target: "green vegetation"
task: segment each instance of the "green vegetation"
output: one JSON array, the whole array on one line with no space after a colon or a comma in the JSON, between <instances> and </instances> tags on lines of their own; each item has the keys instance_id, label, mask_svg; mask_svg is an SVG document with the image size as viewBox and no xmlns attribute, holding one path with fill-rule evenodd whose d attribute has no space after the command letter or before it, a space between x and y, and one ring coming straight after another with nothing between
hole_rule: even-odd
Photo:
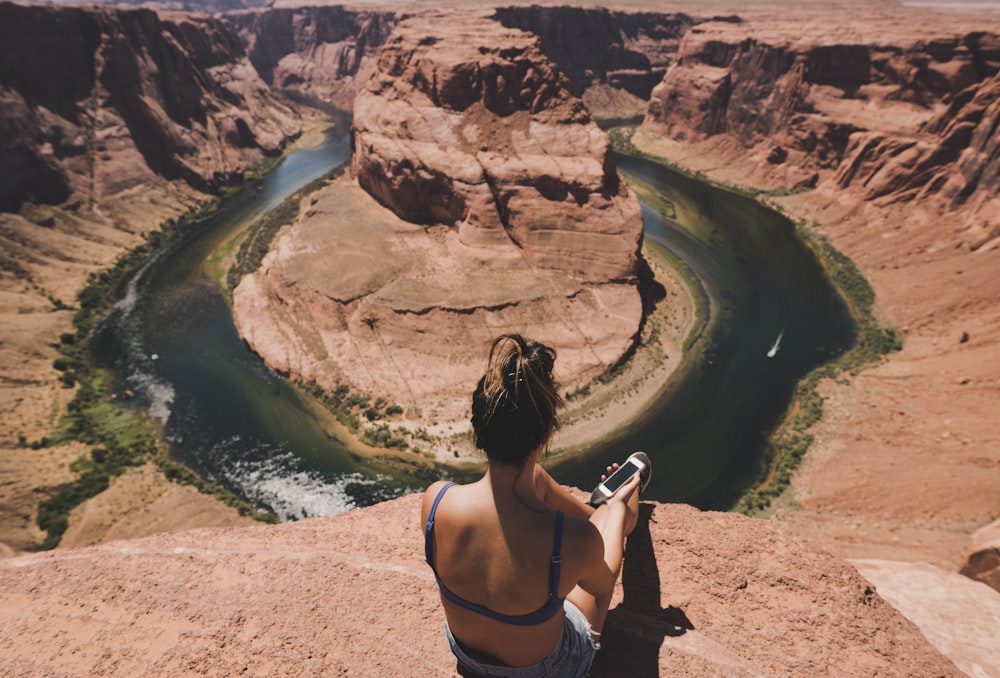
<instances>
[{"instance_id":1,"label":"green vegetation","mask_svg":"<svg viewBox=\"0 0 1000 678\"><path fill-rule=\"evenodd\" d=\"M802 219L796 226L796 234L814 252L833 284L847 304L857 328L857 337L853 347L837 359L813 370L798 383L787 414L770 438L768 476L758 485L745 493L733 509L738 512L752 515L766 508L787 489L794 471L812 443L813 437L808 431L823 416L823 399L817 389L823 378L839 378L846 374L855 375L865 368L880 361L887 354L902 349L902 337L893 329L880 326L874 314L875 293L868 281L852 261L836 249L817 228L819 224L814 221L811 227ZM623 127L610 130L609 137L616 152L641 158L728 191L751 198L780 213L785 213L781 206L774 203L768 198L800 192L807 189L769 191L731 187L714 182L700 173L687 171L641 151L631 142L635 127ZM706 300L702 294L694 293L694 298L700 303ZM692 340L685 342L685 352L694 344ZM649 196L636 189L645 200ZM682 265L674 268L685 271Z\"/></svg>"},{"instance_id":2,"label":"green vegetation","mask_svg":"<svg viewBox=\"0 0 1000 678\"><path fill-rule=\"evenodd\" d=\"M195 486L201 492L215 496L241 513L263 521L276 522L277 516L261 511L231 492L201 479L193 472L167 457L167 451L159 444L157 426L146 417L112 403L108 396L108 373L94 365L90 357L87 342L98 322L115 303L126 280L158 248L186 230L206 213L218 206L213 200L198 208L192 207L179 218L167 220L159 231L150 232L145 243L122 255L111 268L90 276L86 285L78 294L78 306L74 315L75 333L62 333L59 339L60 357L53 362L53 367L61 372L64 388L78 388L51 438L30 443L33 449L78 441L92 446L89 456L80 457L71 467L78 477L40 502L36 522L48 534L38 548L51 549L58 544L68 525L68 514L72 509L107 489L113 479L131 468L153 460L172 481Z\"/></svg>"},{"instance_id":3,"label":"green vegetation","mask_svg":"<svg viewBox=\"0 0 1000 678\"><path fill-rule=\"evenodd\" d=\"M772 501L783 493L790 483L792 474L813 441L809 428L823 417L823 399L817 390L822 378L836 379L846 374L855 375L865 368L880 361L887 354L902 349L902 337L894 329L881 327L874 315L875 294L870 284L850 259L834 248L826 237L806 224L804 220L797 224L797 234L817 256L832 282L847 303L857 327L856 343L849 351L837 359L817 368L804 377L799 383L785 420L770 438L770 475L763 483L745 493L734 508L737 512L752 515L768 507Z\"/></svg>"},{"instance_id":4,"label":"green vegetation","mask_svg":"<svg viewBox=\"0 0 1000 678\"><path fill-rule=\"evenodd\" d=\"M392 404L380 396L373 401L370 395L352 391L347 384L340 383L331 391L327 391L313 381L308 383L299 383L300 387L312 397L322 404L353 434L358 436L360 440L371 446L389 449L407 450L412 448L411 439L428 441L432 439L424 428L413 432L401 427L392 428L383 420L395 418L403 413L403 408L397 404ZM367 422L378 422L373 426L363 427L361 421L362 416Z\"/></svg>"},{"instance_id":5,"label":"green vegetation","mask_svg":"<svg viewBox=\"0 0 1000 678\"><path fill-rule=\"evenodd\" d=\"M344 165L318 179L314 180L286 199L251 226L241 244L235 262L228 272L226 282L227 291L231 298L232 292L243 278L257 270L270 248L274 238L281 228L291 223L297 218L301 202L305 197L318 190L341 175L346 170Z\"/></svg>"},{"instance_id":6,"label":"green vegetation","mask_svg":"<svg viewBox=\"0 0 1000 678\"><path fill-rule=\"evenodd\" d=\"M701 172L695 171L667 162L664 158L648 154L636 147L632 142L632 138L636 130L636 125L618 127L607 131L613 150L618 153L646 160L658 164L684 176L691 178L728 192L752 199L762 195L771 195L768 191L752 188L726 185L711 179Z\"/></svg>"},{"instance_id":7,"label":"green vegetation","mask_svg":"<svg viewBox=\"0 0 1000 678\"><path fill-rule=\"evenodd\" d=\"M600 118L596 119L597 126L603 130L608 131L617 128L626 127L630 127L634 128L642 123L644 118L644 114L632 116L607 118Z\"/></svg>"}]
</instances>

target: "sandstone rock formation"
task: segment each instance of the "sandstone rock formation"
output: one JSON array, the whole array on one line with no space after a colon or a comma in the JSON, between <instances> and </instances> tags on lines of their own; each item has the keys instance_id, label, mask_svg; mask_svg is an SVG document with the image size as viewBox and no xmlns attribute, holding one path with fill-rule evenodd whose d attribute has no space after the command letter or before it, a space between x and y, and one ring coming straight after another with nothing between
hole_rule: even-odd
<instances>
[{"instance_id":1,"label":"sandstone rock formation","mask_svg":"<svg viewBox=\"0 0 1000 678\"><path fill-rule=\"evenodd\" d=\"M266 154L277 156L302 129L299 114L270 92L246 58L234 31L218 19L128 10L0 3L0 376L0 540L22 549L41 540L33 519L38 502L75 477L70 465L90 450L79 444L29 448L50 437L74 391L63 386L53 362L59 355L60 335L72 335L75 298L89 277L113 265L121 254L144 243L143 236L209 198L204 192L238 178Z\"/></svg>"},{"instance_id":2,"label":"sandstone rock formation","mask_svg":"<svg viewBox=\"0 0 1000 678\"><path fill-rule=\"evenodd\" d=\"M720 135L739 143L773 165L786 165L785 183L815 185L820 178L832 180L840 190L883 204L946 200L950 207L961 207L973 222L997 223L995 208L1000 164L995 131L1000 110L1000 34L979 31L959 33L944 30L935 35L902 34L889 46L880 35L844 42L833 36L814 34L803 37L769 28L724 22L706 22L684 36L677 59L652 94L644 127L680 141L696 142ZM965 240L973 249L999 235L975 223Z\"/></svg>"},{"instance_id":3,"label":"sandstone rock formation","mask_svg":"<svg viewBox=\"0 0 1000 678\"><path fill-rule=\"evenodd\" d=\"M533 5L500 7L496 11L495 17L506 26L528 31L539 36L543 50L569 78L577 94L581 96L594 114L601 117L622 118L644 114L652 88L659 83L674 59L682 37L702 20L682 13L657 13L637 11L615 11L600 7L546 6Z\"/></svg>"},{"instance_id":4,"label":"sandstone rock formation","mask_svg":"<svg viewBox=\"0 0 1000 678\"><path fill-rule=\"evenodd\" d=\"M880 318L905 334L904 349L876 368L823 385L824 418L812 431L815 441L772 518L845 557L924 561L955 571L966 561L972 532L995 519L1000 467L993 412L1000 404L1000 326L994 309L1000 296L996 156L996 31L983 30L994 24L902 8L854 15L813 9L794 14L769 7L738 23L702 22L684 37L677 60L654 92L646 122L637 139L642 148L721 182L774 191L766 198L815 235L828 238L857 264L875 287Z\"/></svg>"},{"instance_id":5,"label":"sandstone rock formation","mask_svg":"<svg viewBox=\"0 0 1000 678\"><path fill-rule=\"evenodd\" d=\"M457 228L461 244L497 250L489 256L523 258L529 266L567 271L598 281L635 279L642 222L637 203L618 176L606 135L598 129L564 77L541 51L536 37L519 31L501 29L490 21L448 17L449 31L441 31L432 18L407 22L381 50L377 73L356 99L351 170L363 188L405 220L423 224L443 224Z\"/></svg>"},{"instance_id":6,"label":"sandstone rock formation","mask_svg":"<svg viewBox=\"0 0 1000 678\"><path fill-rule=\"evenodd\" d=\"M0 672L11 675L272 674L454 675L454 663L443 637L443 615L432 575L423 560L418 514L420 495L411 496L337 516L277 526L200 530L0 560L0 593L7 604L0 608ZM744 676L805 675L856 676L960 676L959 670L939 653L848 564L767 523L731 514L701 513L687 506L646 504L636 533L630 538L622 580L615 594L593 676L652 675Z\"/></svg>"},{"instance_id":7,"label":"sandstone rock formation","mask_svg":"<svg viewBox=\"0 0 1000 678\"><path fill-rule=\"evenodd\" d=\"M953 572L949 572L925 563L904 563L896 561L860 560L852 562L863 576L874 584L882 597L918 627L927 639L969 676L991 676L1000 674L1000 655L997 651L997 639L1000 635L1000 595L982 583L971 581Z\"/></svg>"},{"instance_id":8,"label":"sandstone rock formation","mask_svg":"<svg viewBox=\"0 0 1000 678\"><path fill-rule=\"evenodd\" d=\"M234 25L245 45L250 60L262 78L272 87L300 91L321 102L333 104L344 109L351 109L354 97L374 71L376 51L386 39L397 21L396 13L392 11L354 11L341 6L322 6L290 9L272 9L255 12L229 14L224 19Z\"/></svg>"},{"instance_id":9,"label":"sandstone rock formation","mask_svg":"<svg viewBox=\"0 0 1000 678\"><path fill-rule=\"evenodd\" d=\"M355 103L351 170L364 194L340 180L334 192L317 194L297 223L283 234L256 274L245 279L234 292L235 317L242 335L272 367L332 390L340 382L391 399L430 420L465 420L470 390L481 373L489 340L505 330L521 331L559 346L558 377L568 386L584 383L615 365L632 345L643 313L637 284L642 225L638 202L618 176L605 134L597 128L561 73L540 52L536 38L485 19L449 15L446 22L432 16L403 21L380 51L378 71Z\"/></svg>"},{"instance_id":10,"label":"sandstone rock formation","mask_svg":"<svg viewBox=\"0 0 1000 678\"><path fill-rule=\"evenodd\" d=\"M5 46L0 56L0 173L6 178L0 188L0 211L15 211L25 202L87 206L157 179L181 179L199 191L211 190L240 178L263 154L276 155L299 130L298 115L269 92L249 63L234 32L219 20L188 16L161 17L151 11L19 6L4 2L0 7L0 38Z\"/></svg>"},{"instance_id":11,"label":"sandstone rock formation","mask_svg":"<svg viewBox=\"0 0 1000 678\"><path fill-rule=\"evenodd\" d=\"M1000 518L976 531L973 535L971 552L960 573L975 580L985 583L1000 592Z\"/></svg>"}]
</instances>

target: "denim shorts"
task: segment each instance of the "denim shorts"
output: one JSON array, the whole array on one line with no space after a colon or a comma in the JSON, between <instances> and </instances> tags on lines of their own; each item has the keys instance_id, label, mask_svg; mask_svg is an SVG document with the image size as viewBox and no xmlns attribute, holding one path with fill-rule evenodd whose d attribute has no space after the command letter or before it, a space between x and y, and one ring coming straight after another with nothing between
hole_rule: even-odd
<instances>
[{"instance_id":1,"label":"denim shorts","mask_svg":"<svg viewBox=\"0 0 1000 678\"><path fill-rule=\"evenodd\" d=\"M492 678L529 678L558 677L573 678L587 675L600 644L595 642L590 623L586 617L577 607L567 600L564 604L565 620L563 632L560 641L548 656L536 664L522 667L513 667L484 663L470 656L459 645L446 622L445 630L452 653L456 656L460 669L464 669L463 673Z\"/></svg>"}]
</instances>

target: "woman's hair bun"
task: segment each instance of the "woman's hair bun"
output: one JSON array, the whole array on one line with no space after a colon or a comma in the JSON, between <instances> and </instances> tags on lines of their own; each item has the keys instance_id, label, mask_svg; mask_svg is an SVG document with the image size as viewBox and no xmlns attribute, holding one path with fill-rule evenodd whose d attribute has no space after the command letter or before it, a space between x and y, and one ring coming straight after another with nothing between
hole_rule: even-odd
<instances>
[{"instance_id":1,"label":"woman's hair bun","mask_svg":"<svg viewBox=\"0 0 1000 678\"><path fill-rule=\"evenodd\" d=\"M551 433L558 425L556 410L562 401L552 375L556 353L552 348L538 342L527 340L519 334L505 334L495 339L491 347L486 371L473 394L473 413L472 420L477 446L485 451L490 458L512 463L522 463L541 445L547 441Z\"/></svg>"}]
</instances>

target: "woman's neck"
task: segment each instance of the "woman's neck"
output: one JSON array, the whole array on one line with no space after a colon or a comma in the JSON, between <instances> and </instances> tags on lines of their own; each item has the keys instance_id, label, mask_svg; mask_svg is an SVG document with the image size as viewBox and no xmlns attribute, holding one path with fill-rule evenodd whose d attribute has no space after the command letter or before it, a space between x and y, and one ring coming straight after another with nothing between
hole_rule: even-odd
<instances>
[{"instance_id":1,"label":"woman's neck","mask_svg":"<svg viewBox=\"0 0 1000 678\"><path fill-rule=\"evenodd\" d=\"M535 459L531 458L521 466L498 463L489 463L485 478L489 484L498 507L514 500L520 505L533 511L542 512L549 510L547 506L538 496L534 486L535 464Z\"/></svg>"}]
</instances>

